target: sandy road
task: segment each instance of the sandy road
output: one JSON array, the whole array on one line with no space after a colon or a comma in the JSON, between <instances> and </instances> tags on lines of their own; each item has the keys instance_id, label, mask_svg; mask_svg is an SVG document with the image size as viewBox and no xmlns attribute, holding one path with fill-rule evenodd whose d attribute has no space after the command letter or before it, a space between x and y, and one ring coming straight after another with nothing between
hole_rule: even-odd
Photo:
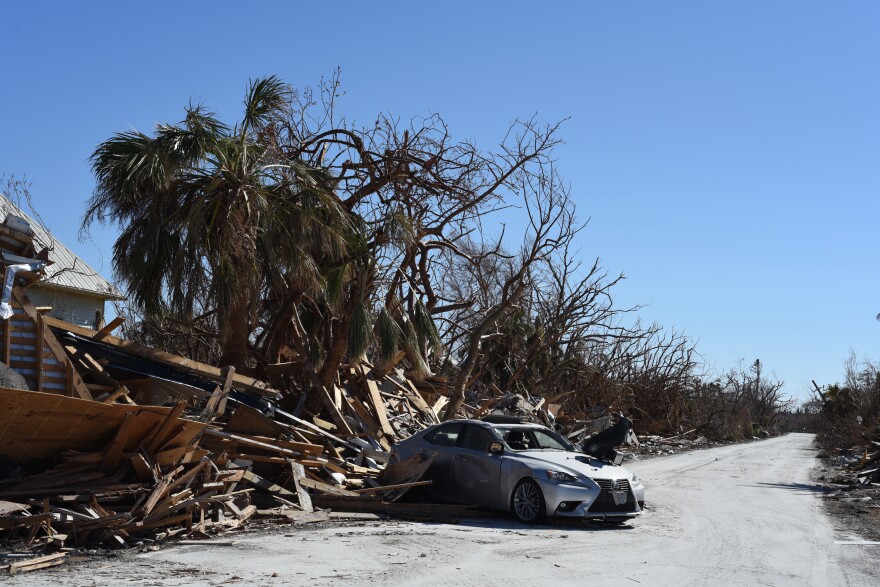
<instances>
[{"instance_id":1,"label":"sandy road","mask_svg":"<svg viewBox=\"0 0 880 587\"><path fill-rule=\"evenodd\" d=\"M385 522L237 537L235 546L185 546L135 556L106 559L10 581L9 585L427 585L751 585L880 586L880 546L841 545L834 542L854 539L843 530L835 530L821 509L820 498L809 479L814 460L810 434L794 434L783 437L650 460L632 465L648 486L649 512L630 525L617 528L588 528L561 526L526 527L506 518L468 520L456 525Z\"/></svg>"}]
</instances>

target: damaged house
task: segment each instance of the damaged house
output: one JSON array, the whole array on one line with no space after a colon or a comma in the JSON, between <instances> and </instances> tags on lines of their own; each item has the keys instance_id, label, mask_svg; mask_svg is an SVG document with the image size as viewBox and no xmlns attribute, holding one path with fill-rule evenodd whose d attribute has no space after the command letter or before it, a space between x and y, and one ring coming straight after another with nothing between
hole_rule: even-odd
<instances>
[{"instance_id":1,"label":"damaged house","mask_svg":"<svg viewBox=\"0 0 880 587\"><path fill-rule=\"evenodd\" d=\"M0 250L7 255L19 255L23 252L31 252L39 258L53 261L46 268L45 276L28 290L28 296L36 307L49 307L45 315L81 326L100 328L107 303L124 299L122 293L83 260L57 239L40 224L0 193Z\"/></svg>"}]
</instances>

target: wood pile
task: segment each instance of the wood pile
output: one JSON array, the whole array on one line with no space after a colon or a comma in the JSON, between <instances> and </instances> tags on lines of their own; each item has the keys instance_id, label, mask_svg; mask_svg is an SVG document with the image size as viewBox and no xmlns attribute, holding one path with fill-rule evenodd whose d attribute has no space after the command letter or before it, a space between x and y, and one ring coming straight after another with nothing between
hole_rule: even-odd
<instances>
[{"instance_id":1,"label":"wood pile","mask_svg":"<svg viewBox=\"0 0 880 587\"><path fill-rule=\"evenodd\" d=\"M128 547L146 539L201 538L236 528L253 517L297 524L327 521L328 509L381 512L410 488L430 483L421 480L430 462L400 463L387 468L391 444L439 421L436 411L407 379L398 374L378 377L367 369L357 368L324 395L329 421L319 417L301 418L279 410L273 418L235 398L234 369L227 370L211 395L170 407L135 405L129 397L107 403L48 393L0 388L0 453L17 471L0 480L0 539L19 541L30 548L94 545Z\"/></svg>"}]
</instances>

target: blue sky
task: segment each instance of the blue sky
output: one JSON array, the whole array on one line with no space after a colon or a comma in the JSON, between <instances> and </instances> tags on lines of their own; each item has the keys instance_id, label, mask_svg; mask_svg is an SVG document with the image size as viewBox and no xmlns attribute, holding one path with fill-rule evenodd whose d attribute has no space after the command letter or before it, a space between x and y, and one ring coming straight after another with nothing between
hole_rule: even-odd
<instances>
[{"instance_id":1,"label":"blue sky","mask_svg":"<svg viewBox=\"0 0 880 587\"><path fill-rule=\"evenodd\" d=\"M569 118L562 131L567 143L558 152L560 170L570 183L582 218L592 220L579 241L585 257L601 256L607 269L629 276L617 293L621 304L644 304L643 317L687 331L716 370L759 358L797 395L804 395L811 378L822 384L841 379L842 361L850 350L880 360L880 290L878 213L880 209L880 4L873 2L480 2L415 3L156 2L7 2L0 10L0 171L29 177L39 212L55 234L108 276L113 230L93 230L91 241L77 243L78 223L94 184L86 159L99 141L130 127L149 132L157 121L178 121L188 100L203 100L229 122L237 119L247 79L275 73L296 86L313 85L340 66L346 93L341 108L349 119L371 121L380 110L407 117L441 112L454 135L492 147L512 119L535 114L547 121Z\"/></svg>"}]
</instances>

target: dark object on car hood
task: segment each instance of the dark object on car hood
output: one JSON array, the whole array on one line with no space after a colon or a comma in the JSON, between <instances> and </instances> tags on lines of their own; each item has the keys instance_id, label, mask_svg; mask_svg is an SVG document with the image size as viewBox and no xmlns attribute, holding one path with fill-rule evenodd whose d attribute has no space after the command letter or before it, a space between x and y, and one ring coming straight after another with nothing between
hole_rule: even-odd
<instances>
[{"instance_id":1,"label":"dark object on car hood","mask_svg":"<svg viewBox=\"0 0 880 587\"><path fill-rule=\"evenodd\" d=\"M606 461L613 459L615 455L614 447L621 445L625 442L632 428L632 421L622 415L617 422L607 429L585 440L582 449L585 453Z\"/></svg>"}]
</instances>

